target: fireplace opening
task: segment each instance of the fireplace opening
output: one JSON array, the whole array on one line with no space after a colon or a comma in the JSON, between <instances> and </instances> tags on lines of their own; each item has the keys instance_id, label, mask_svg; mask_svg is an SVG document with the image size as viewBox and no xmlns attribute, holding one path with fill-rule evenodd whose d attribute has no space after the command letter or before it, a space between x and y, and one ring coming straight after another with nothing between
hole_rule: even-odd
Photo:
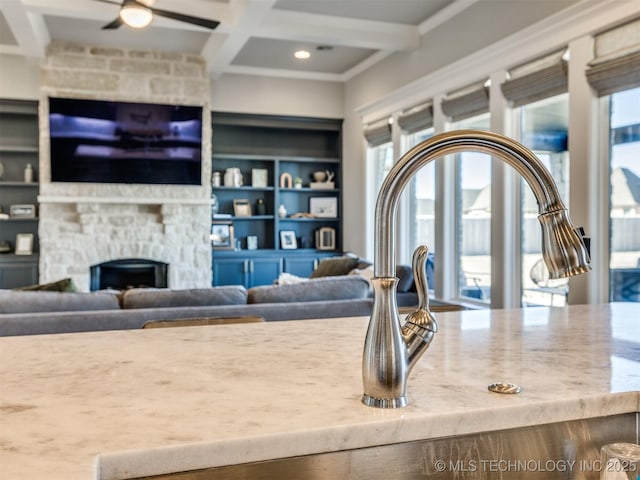
<instances>
[{"instance_id":1,"label":"fireplace opening","mask_svg":"<svg viewBox=\"0 0 640 480\"><path fill-rule=\"evenodd\" d=\"M132 288L167 288L167 282L168 264L147 259L133 258L125 258L101 263L90 267L90 290L94 291L108 288L122 290Z\"/></svg>"}]
</instances>

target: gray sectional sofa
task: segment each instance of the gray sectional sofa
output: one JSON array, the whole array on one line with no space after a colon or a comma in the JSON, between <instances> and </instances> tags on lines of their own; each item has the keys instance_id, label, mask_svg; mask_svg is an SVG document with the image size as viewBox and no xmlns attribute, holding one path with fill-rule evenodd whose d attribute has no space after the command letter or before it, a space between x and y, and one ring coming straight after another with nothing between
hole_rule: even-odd
<instances>
[{"instance_id":1,"label":"gray sectional sofa","mask_svg":"<svg viewBox=\"0 0 640 480\"><path fill-rule=\"evenodd\" d=\"M362 277L351 275L347 276L316 278L304 283L289 285L257 287L248 290L241 286L229 286L183 290L138 288L117 292L94 292L88 293L0 290L0 336L63 333L141 328L148 320L174 320L190 318L260 315L268 321L358 316L370 314L372 304L369 283Z\"/></svg>"},{"instance_id":2,"label":"gray sectional sofa","mask_svg":"<svg viewBox=\"0 0 640 480\"><path fill-rule=\"evenodd\" d=\"M373 300L370 284L363 272L371 264L346 256L323 260L308 280L292 284L253 287L248 290L241 286L226 286L183 290L139 288L122 291L102 291L89 293L48 291L0 290L0 336L64 333L141 328L148 321L211 317L262 316L268 321L364 316L371 314ZM413 306L417 304L413 275L410 266L398 265L396 269L399 306ZM56 288L65 289L73 284L68 278L54 283Z\"/></svg>"}]
</instances>

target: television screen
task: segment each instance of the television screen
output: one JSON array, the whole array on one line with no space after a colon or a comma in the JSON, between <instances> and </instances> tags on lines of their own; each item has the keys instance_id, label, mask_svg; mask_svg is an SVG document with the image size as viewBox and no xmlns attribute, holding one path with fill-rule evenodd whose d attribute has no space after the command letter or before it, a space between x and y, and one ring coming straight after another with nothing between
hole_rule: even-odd
<instances>
[{"instance_id":1,"label":"television screen","mask_svg":"<svg viewBox=\"0 0 640 480\"><path fill-rule=\"evenodd\" d=\"M110 183L201 185L202 107L61 98L49 98L51 182L87 182Z\"/></svg>"}]
</instances>

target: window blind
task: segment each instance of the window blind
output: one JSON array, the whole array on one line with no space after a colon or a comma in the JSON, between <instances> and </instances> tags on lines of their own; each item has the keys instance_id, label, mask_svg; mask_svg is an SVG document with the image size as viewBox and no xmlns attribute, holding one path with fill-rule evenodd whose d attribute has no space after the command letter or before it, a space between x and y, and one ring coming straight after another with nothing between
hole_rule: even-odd
<instances>
[{"instance_id":1,"label":"window blind","mask_svg":"<svg viewBox=\"0 0 640 480\"><path fill-rule=\"evenodd\" d=\"M521 106L539 100L564 93L568 91L567 61L563 59L564 49L511 69L508 72L510 79L501 84L502 92L506 99L510 101L513 106Z\"/></svg>"},{"instance_id":2,"label":"window blind","mask_svg":"<svg viewBox=\"0 0 640 480\"><path fill-rule=\"evenodd\" d=\"M398 124L402 130L408 133L414 133L429 128L433 126L433 107L432 103L427 103L416 106L401 113L401 114L398 118Z\"/></svg>"},{"instance_id":3,"label":"window blind","mask_svg":"<svg viewBox=\"0 0 640 480\"><path fill-rule=\"evenodd\" d=\"M620 91L640 86L640 19L638 19L613 29L599 34L595 37L594 46L594 59L590 62L586 71L587 80L600 96L608 95Z\"/></svg>"},{"instance_id":4,"label":"window blind","mask_svg":"<svg viewBox=\"0 0 640 480\"><path fill-rule=\"evenodd\" d=\"M364 131L364 135L367 142L370 147L375 147L392 141L391 126L387 117L383 119L379 120L365 126Z\"/></svg>"},{"instance_id":5,"label":"window blind","mask_svg":"<svg viewBox=\"0 0 640 480\"><path fill-rule=\"evenodd\" d=\"M489 111L489 89L483 83L471 85L462 89L449 93L445 99L443 99L441 106L444 114L451 118L452 121L457 121L480 114L485 113Z\"/></svg>"}]
</instances>

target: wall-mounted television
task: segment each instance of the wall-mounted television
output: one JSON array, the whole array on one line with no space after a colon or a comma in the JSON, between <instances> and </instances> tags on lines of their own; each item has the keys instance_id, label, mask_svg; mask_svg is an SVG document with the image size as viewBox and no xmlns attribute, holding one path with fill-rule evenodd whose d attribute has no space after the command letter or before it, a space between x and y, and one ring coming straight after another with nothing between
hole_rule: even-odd
<instances>
[{"instance_id":1,"label":"wall-mounted television","mask_svg":"<svg viewBox=\"0 0 640 480\"><path fill-rule=\"evenodd\" d=\"M49 97L49 110L51 182L62 182L195 185L202 185L202 107L190 106Z\"/></svg>"}]
</instances>

